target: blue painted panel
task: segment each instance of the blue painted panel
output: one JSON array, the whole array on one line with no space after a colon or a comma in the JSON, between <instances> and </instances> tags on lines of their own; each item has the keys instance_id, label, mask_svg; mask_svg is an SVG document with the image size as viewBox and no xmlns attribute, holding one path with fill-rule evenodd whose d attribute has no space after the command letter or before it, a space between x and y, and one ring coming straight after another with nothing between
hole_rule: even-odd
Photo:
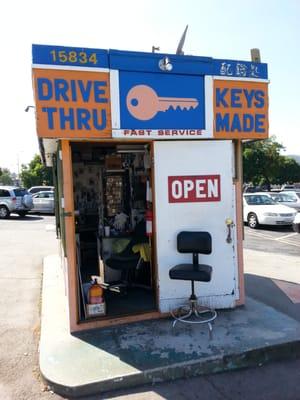
<instances>
[{"instance_id":1,"label":"blue painted panel","mask_svg":"<svg viewBox=\"0 0 300 400\"><path fill-rule=\"evenodd\" d=\"M126 71L133 71L163 73L159 67L159 61L167 55L173 67L171 71L164 72L165 75L175 75L179 74L190 75L213 75L254 78L267 79L268 77L267 64L233 60L213 59L210 57L188 56L180 56L172 54L166 54L110 50L57 46L40 45L32 44L33 64L62 65L89 67L98 67L116 69Z\"/></svg>"},{"instance_id":2,"label":"blue painted panel","mask_svg":"<svg viewBox=\"0 0 300 400\"><path fill-rule=\"evenodd\" d=\"M158 73L162 72L159 66L159 61L161 60L166 56L168 57L173 67L173 70L163 73L170 75L176 74L195 75L203 75L207 74L211 75L213 72L212 58L208 57L184 56L180 56L172 54L146 53L140 52L134 52L114 50L109 50L109 56L110 68L126 71L154 72Z\"/></svg>"},{"instance_id":3,"label":"blue painted panel","mask_svg":"<svg viewBox=\"0 0 300 400\"><path fill-rule=\"evenodd\" d=\"M229 60L221 60L215 59L213 62L213 75L217 75L229 77L248 78L264 79L268 79L268 75L267 64L263 63L258 63L245 61Z\"/></svg>"},{"instance_id":4,"label":"blue painted panel","mask_svg":"<svg viewBox=\"0 0 300 400\"><path fill-rule=\"evenodd\" d=\"M107 50L94 49L88 48L67 47L61 46L56 46L40 45L32 44L32 50L33 64L61 65L88 67L98 68L100 67L104 68L108 68L108 54Z\"/></svg>"},{"instance_id":5,"label":"blue painted panel","mask_svg":"<svg viewBox=\"0 0 300 400\"><path fill-rule=\"evenodd\" d=\"M121 71L119 76L120 96L120 109L121 129L205 129L204 82L203 76L194 76L172 75L164 74ZM165 111L159 111L158 108L165 98L182 98L184 103L188 97L196 100L194 101L195 108L190 109L170 108ZM155 91L160 100L157 105L155 102ZM140 91L140 93L134 93L134 91ZM186 107L188 108L189 104L185 103ZM175 107L179 103L174 103ZM154 95L154 102L152 100Z\"/></svg>"},{"instance_id":6,"label":"blue painted panel","mask_svg":"<svg viewBox=\"0 0 300 400\"><path fill-rule=\"evenodd\" d=\"M268 79L267 64L261 63L257 63L246 61L233 60L215 59L209 57L189 56L180 56L172 54L147 53L141 52L134 52L114 50L109 50L109 56L110 68L126 71L154 72L158 73L162 72L159 67L159 61L167 55L173 67L171 71L164 72L164 74L170 75L174 74L195 75L214 75L251 78Z\"/></svg>"}]
</instances>

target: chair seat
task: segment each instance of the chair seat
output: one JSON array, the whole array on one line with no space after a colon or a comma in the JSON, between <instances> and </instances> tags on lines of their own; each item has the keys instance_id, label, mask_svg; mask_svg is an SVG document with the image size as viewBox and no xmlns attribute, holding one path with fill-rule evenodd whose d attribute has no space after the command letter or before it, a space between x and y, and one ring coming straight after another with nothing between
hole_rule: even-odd
<instances>
[{"instance_id":1,"label":"chair seat","mask_svg":"<svg viewBox=\"0 0 300 400\"><path fill-rule=\"evenodd\" d=\"M175 266L169 270L169 277L172 279L182 280L199 281L208 282L211 280L212 268L211 266L203 264L180 264Z\"/></svg>"}]
</instances>

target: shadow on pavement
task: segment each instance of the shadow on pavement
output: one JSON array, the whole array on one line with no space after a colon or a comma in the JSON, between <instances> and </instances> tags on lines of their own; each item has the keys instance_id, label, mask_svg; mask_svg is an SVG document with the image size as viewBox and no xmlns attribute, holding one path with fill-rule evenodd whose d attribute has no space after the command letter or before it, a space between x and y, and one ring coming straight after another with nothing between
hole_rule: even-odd
<instances>
[{"instance_id":1,"label":"shadow on pavement","mask_svg":"<svg viewBox=\"0 0 300 400\"><path fill-rule=\"evenodd\" d=\"M292 225L260 225L255 229L248 228L252 231L259 231L264 230L262 231L279 232L294 232ZM244 226L248 226L246 223Z\"/></svg>"},{"instance_id":2,"label":"shadow on pavement","mask_svg":"<svg viewBox=\"0 0 300 400\"><path fill-rule=\"evenodd\" d=\"M5 220L7 221L11 220L18 221L26 221L31 222L39 220L43 220L44 218L43 216L31 215L26 215L25 217L21 217L17 215L10 215L10 217Z\"/></svg>"},{"instance_id":3,"label":"shadow on pavement","mask_svg":"<svg viewBox=\"0 0 300 400\"><path fill-rule=\"evenodd\" d=\"M293 303L285 293L274 283L272 279L245 273L245 283L246 295L266 304L279 311L300 322L300 303ZM300 284L299 289L300 291Z\"/></svg>"}]
</instances>

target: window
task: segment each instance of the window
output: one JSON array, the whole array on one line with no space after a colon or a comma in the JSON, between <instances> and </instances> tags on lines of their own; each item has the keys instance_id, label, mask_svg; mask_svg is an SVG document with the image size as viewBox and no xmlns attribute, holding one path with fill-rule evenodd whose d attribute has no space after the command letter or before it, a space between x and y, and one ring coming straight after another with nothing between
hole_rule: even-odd
<instances>
[{"instance_id":1,"label":"window","mask_svg":"<svg viewBox=\"0 0 300 400\"><path fill-rule=\"evenodd\" d=\"M0 197L10 197L10 192L8 190L0 189Z\"/></svg>"},{"instance_id":2,"label":"window","mask_svg":"<svg viewBox=\"0 0 300 400\"><path fill-rule=\"evenodd\" d=\"M297 196L292 194L283 193L281 194L280 195L280 200L277 201L284 202L297 202Z\"/></svg>"},{"instance_id":3,"label":"window","mask_svg":"<svg viewBox=\"0 0 300 400\"><path fill-rule=\"evenodd\" d=\"M29 189L29 192L32 194L39 193L37 192L45 191L54 190L54 187L48 186L35 186L37 187L33 187Z\"/></svg>"},{"instance_id":4,"label":"window","mask_svg":"<svg viewBox=\"0 0 300 400\"><path fill-rule=\"evenodd\" d=\"M252 195L250 196L246 196L244 197L248 205L265 205L276 204L274 200L271 197L263 195Z\"/></svg>"},{"instance_id":5,"label":"window","mask_svg":"<svg viewBox=\"0 0 300 400\"><path fill-rule=\"evenodd\" d=\"M15 196L18 197L23 197L23 196L28 194L28 191L25 189L14 189Z\"/></svg>"},{"instance_id":6,"label":"window","mask_svg":"<svg viewBox=\"0 0 300 400\"><path fill-rule=\"evenodd\" d=\"M53 198L54 196L54 194L50 192L43 192L39 193L36 197L43 198Z\"/></svg>"},{"instance_id":7,"label":"window","mask_svg":"<svg viewBox=\"0 0 300 400\"><path fill-rule=\"evenodd\" d=\"M30 193L33 194L34 194L40 191L42 189L37 187L36 188L30 189Z\"/></svg>"}]
</instances>

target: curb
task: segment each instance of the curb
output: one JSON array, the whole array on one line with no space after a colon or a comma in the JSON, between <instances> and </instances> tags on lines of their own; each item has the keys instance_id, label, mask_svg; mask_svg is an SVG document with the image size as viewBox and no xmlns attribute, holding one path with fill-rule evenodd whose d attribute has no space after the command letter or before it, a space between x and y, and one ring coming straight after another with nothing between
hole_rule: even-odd
<instances>
[{"instance_id":1,"label":"curb","mask_svg":"<svg viewBox=\"0 0 300 400\"><path fill-rule=\"evenodd\" d=\"M104 380L100 382L96 382L85 385L71 387L50 381L41 370L41 374L49 389L60 395L76 397L91 395L128 388L149 384L153 384L179 379L195 377L197 376L236 370L245 368L261 366L270 362L289 359L292 360L300 357L300 340L254 349L239 353L225 355L221 357L213 357L175 364L168 366L148 370L135 374L126 375L118 378Z\"/></svg>"}]
</instances>

